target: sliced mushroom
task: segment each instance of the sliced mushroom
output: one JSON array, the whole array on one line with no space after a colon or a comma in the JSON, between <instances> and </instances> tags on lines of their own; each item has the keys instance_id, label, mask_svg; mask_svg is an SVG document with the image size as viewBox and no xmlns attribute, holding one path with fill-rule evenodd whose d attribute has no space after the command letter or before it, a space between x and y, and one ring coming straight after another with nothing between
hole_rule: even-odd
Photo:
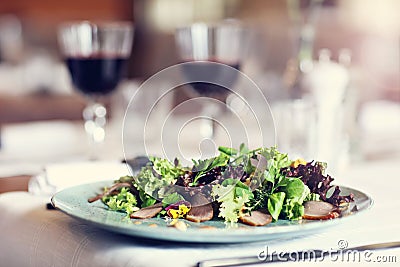
<instances>
[{"instance_id":1,"label":"sliced mushroom","mask_svg":"<svg viewBox=\"0 0 400 267\"><path fill-rule=\"evenodd\" d=\"M263 226L268 224L272 222L272 216L265 211L257 210L259 211L252 211L251 214L245 214L239 217L239 220L245 224L253 226Z\"/></svg>"},{"instance_id":2,"label":"sliced mushroom","mask_svg":"<svg viewBox=\"0 0 400 267\"><path fill-rule=\"evenodd\" d=\"M337 207L327 202L321 201L308 201L304 203L304 213L303 217L304 219L313 220L324 220L333 219L338 217L340 213Z\"/></svg>"},{"instance_id":3,"label":"sliced mushroom","mask_svg":"<svg viewBox=\"0 0 400 267\"><path fill-rule=\"evenodd\" d=\"M135 212L130 215L131 218L140 219L146 219L154 217L162 210L162 203L159 203L143 208Z\"/></svg>"}]
</instances>

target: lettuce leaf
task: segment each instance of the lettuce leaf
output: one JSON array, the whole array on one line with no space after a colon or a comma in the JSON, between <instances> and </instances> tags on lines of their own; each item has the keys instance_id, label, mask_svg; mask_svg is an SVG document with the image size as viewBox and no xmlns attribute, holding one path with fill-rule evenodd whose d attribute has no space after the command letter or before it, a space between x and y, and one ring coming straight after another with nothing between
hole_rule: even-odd
<instances>
[{"instance_id":1,"label":"lettuce leaf","mask_svg":"<svg viewBox=\"0 0 400 267\"><path fill-rule=\"evenodd\" d=\"M107 196L103 197L102 200L111 210L120 211L126 212L128 215L138 210L136 197L131 193L130 193L128 188L125 187L121 189L121 190L117 195Z\"/></svg>"},{"instance_id":2,"label":"lettuce leaf","mask_svg":"<svg viewBox=\"0 0 400 267\"><path fill-rule=\"evenodd\" d=\"M304 200L310 193L310 189L298 178L286 178L287 183L286 186L282 187L281 190L286 193L286 197L287 199L291 199L298 202L302 204Z\"/></svg>"},{"instance_id":3,"label":"lettuce leaf","mask_svg":"<svg viewBox=\"0 0 400 267\"><path fill-rule=\"evenodd\" d=\"M354 194L344 195L340 194L341 192L340 188L331 184L333 182L334 178L327 174L325 174L327 164L322 162L316 162L312 161L305 164L306 165L301 164L296 167L291 167L284 171L285 175L288 177L297 177L301 179L303 183L307 185L312 193L318 194L321 200L328 202L338 207L342 202L349 202L354 201ZM333 186L335 191L330 190Z\"/></svg>"},{"instance_id":4,"label":"lettuce leaf","mask_svg":"<svg viewBox=\"0 0 400 267\"><path fill-rule=\"evenodd\" d=\"M239 181L235 179L231 178L224 180L222 184L217 184L212 187L212 194L217 201L221 203L219 217L225 218L225 222L229 222L233 223L238 221L241 212L246 209L245 205L253 198L253 194L248 186Z\"/></svg>"},{"instance_id":5,"label":"lettuce leaf","mask_svg":"<svg viewBox=\"0 0 400 267\"><path fill-rule=\"evenodd\" d=\"M301 219L304 214L304 205L303 207L302 202L297 201L296 199L291 199L287 198L284 203L282 211L282 217L289 220L297 220Z\"/></svg>"},{"instance_id":6,"label":"lettuce leaf","mask_svg":"<svg viewBox=\"0 0 400 267\"><path fill-rule=\"evenodd\" d=\"M285 178L287 182L286 186L282 187L281 190L286 193L286 197L284 203L282 211L282 217L286 219L292 220L296 220L301 219L304 214L304 208L303 203L306 198L310 193L310 189L298 178Z\"/></svg>"},{"instance_id":7,"label":"lettuce leaf","mask_svg":"<svg viewBox=\"0 0 400 267\"><path fill-rule=\"evenodd\" d=\"M150 161L152 162L153 168L156 173L161 176L164 181L165 184L170 184L174 183L178 176L182 175L184 172L183 168L180 167L179 164L177 166L166 159L155 157L150 157Z\"/></svg>"},{"instance_id":8,"label":"lettuce leaf","mask_svg":"<svg viewBox=\"0 0 400 267\"><path fill-rule=\"evenodd\" d=\"M139 195L140 199L142 202L141 206L142 208L150 206L155 204L156 203L156 199L151 196L152 195L147 194L143 191L139 191Z\"/></svg>"},{"instance_id":9,"label":"lettuce leaf","mask_svg":"<svg viewBox=\"0 0 400 267\"><path fill-rule=\"evenodd\" d=\"M155 203L157 198L162 198L166 192L166 187L173 185L176 181L178 177L184 173L184 169L178 164L176 165L170 162L166 159L155 157L150 157L151 164L148 165L142 168L140 172L135 176L134 183L135 187L139 190L139 196L143 203L142 206L143 207L149 206Z\"/></svg>"},{"instance_id":10,"label":"lettuce leaf","mask_svg":"<svg viewBox=\"0 0 400 267\"><path fill-rule=\"evenodd\" d=\"M254 206L253 209L267 208L275 222L280 217L285 219L294 220L301 218L304 213L303 203L305 199L310 193L310 189L305 185L301 179L286 177L286 173L282 171L288 169L292 162L287 155L278 151L274 146L270 148L264 148L260 151L260 155L264 157L267 163L267 166L263 174L264 180L260 188L255 190L255 197L253 202ZM267 197L268 201L262 201Z\"/></svg>"},{"instance_id":11,"label":"lettuce leaf","mask_svg":"<svg viewBox=\"0 0 400 267\"><path fill-rule=\"evenodd\" d=\"M286 194L283 192L279 192L272 194L269 196L267 204L268 210L272 217L274 221L278 220L280 214L283 207L283 205L285 197Z\"/></svg>"},{"instance_id":12,"label":"lettuce leaf","mask_svg":"<svg viewBox=\"0 0 400 267\"><path fill-rule=\"evenodd\" d=\"M226 166L230 157L225 154L221 153L219 156L203 160L200 159L196 161L197 160L192 160L194 164L192 171L196 174L193 180L193 185L197 185L198 180L208 172L213 169L217 167Z\"/></svg>"},{"instance_id":13,"label":"lettuce leaf","mask_svg":"<svg viewBox=\"0 0 400 267\"><path fill-rule=\"evenodd\" d=\"M165 207L171 204L177 203L178 201L185 200L184 197L176 192L173 193L168 195L164 198L163 197L162 203L164 207Z\"/></svg>"}]
</instances>

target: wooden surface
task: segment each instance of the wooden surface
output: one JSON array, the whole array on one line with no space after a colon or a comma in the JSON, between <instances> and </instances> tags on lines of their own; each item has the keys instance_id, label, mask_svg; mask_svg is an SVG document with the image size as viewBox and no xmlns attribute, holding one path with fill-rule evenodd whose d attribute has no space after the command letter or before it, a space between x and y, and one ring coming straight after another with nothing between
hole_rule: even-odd
<instances>
[{"instance_id":1,"label":"wooden surface","mask_svg":"<svg viewBox=\"0 0 400 267\"><path fill-rule=\"evenodd\" d=\"M0 127L2 124L41 120L61 119L70 120L82 120L82 111L85 105L84 101L79 95L60 95L38 94L36 95L18 96L4 95L0 95ZM31 174L21 174L21 175L9 177L0 177L0 193L15 191L28 191L28 184Z\"/></svg>"},{"instance_id":2,"label":"wooden surface","mask_svg":"<svg viewBox=\"0 0 400 267\"><path fill-rule=\"evenodd\" d=\"M6 1L0 1L0 14L14 14L23 19L27 19L30 21L34 21L41 25L54 27L58 23L66 20L99 19L107 20L124 19L131 19L133 15L133 0L71 0L65 1L43 0L16 0Z\"/></svg>"},{"instance_id":3,"label":"wooden surface","mask_svg":"<svg viewBox=\"0 0 400 267\"><path fill-rule=\"evenodd\" d=\"M7 95L0 95L0 124L42 120L62 119L71 120L82 120L82 111L85 105L85 103L83 99L77 95L60 95L40 94L38 95L17 96Z\"/></svg>"},{"instance_id":4,"label":"wooden surface","mask_svg":"<svg viewBox=\"0 0 400 267\"><path fill-rule=\"evenodd\" d=\"M128 21L133 21L133 0L70 0L66 1L48 0L0 0L0 17L3 15L15 15L21 22L23 35L24 49L23 53L27 53L26 49L33 49L38 48L46 50L50 53L58 53L57 31L60 24L66 21L78 21L82 20L99 21L117 21L121 20ZM21 58L27 55L20 55Z\"/></svg>"},{"instance_id":5,"label":"wooden surface","mask_svg":"<svg viewBox=\"0 0 400 267\"><path fill-rule=\"evenodd\" d=\"M31 175L19 175L21 176L4 177L0 177L0 194L5 192L16 191L28 191L28 184L29 180L31 177Z\"/></svg>"}]
</instances>

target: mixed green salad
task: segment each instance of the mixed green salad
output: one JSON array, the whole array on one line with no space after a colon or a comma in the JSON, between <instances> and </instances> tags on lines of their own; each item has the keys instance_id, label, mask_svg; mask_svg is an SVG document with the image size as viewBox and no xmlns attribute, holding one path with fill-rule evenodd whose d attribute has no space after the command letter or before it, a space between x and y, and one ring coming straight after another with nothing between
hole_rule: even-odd
<instances>
[{"instance_id":1,"label":"mixed green salad","mask_svg":"<svg viewBox=\"0 0 400 267\"><path fill-rule=\"evenodd\" d=\"M193 166L183 166L177 158L172 162L167 159L156 157L149 157L149 161L135 176L124 176L117 180L101 194L88 200L90 202L101 200L109 209L125 212L133 218L147 218L155 216L164 216L174 218L183 218L195 221L205 221L211 219L221 219L229 223L235 223L239 221L252 225L262 225L280 219L290 220L309 219L305 213L305 203L322 202L330 207L329 216L315 217L317 219L336 218L339 214L339 207L344 204L353 201L353 195L344 196L340 194L340 187L331 185L333 178L325 173L326 164L318 161L307 162L301 159L290 159L287 154L279 152L276 147L264 148L264 147L251 150L243 144L237 149L219 146L219 156L201 160L193 160ZM264 216L261 223L252 222L251 217L258 214Z\"/></svg>"}]
</instances>

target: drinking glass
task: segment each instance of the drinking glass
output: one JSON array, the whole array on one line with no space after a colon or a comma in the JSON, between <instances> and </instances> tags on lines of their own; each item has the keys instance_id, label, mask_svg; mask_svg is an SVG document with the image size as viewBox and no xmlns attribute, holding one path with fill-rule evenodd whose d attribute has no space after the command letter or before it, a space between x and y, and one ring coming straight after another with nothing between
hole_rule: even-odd
<instances>
[{"instance_id":1,"label":"drinking glass","mask_svg":"<svg viewBox=\"0 0 400 267\"><path fill-rule=\"evenodd\" d=\"M92 144L92 150L100 144L104 143L107 110L104 104L102 104L107 96L116 89L123 76L126 63L130 55L133 38L133 27L132 23L126 22L107 22L95 23L87 21L66 23L61 26L59 30L59 43L74 86L77 90L85 96L87 100L87 105L83 112L84 123L85 129ZM93 150L91 157L95 156Z\"/></svg>"},{"instance_id":2,"label":"drinking glass","mask_svg":"<svg viewBox=\"0 0 400 267\"><path fill-rule=\"evenodd\" d=\"M225 104L226 99L230 92L239 75L238 71L242 62L244 33L242 25L237 21L224 21L216 24L197 23L176 29L175 37L179 53L181 58L184 63L190 62L192 64L182 64L182 71L184 78L189 82L189 93L194 96L200 96L214 99L218 101L210 101L204 107L203 113L208 120L206 121L205 130L202 131L206 138L214 139L216 122L214 123L215 118L221 111L220 105L217 104L219 100Z\"/></svg>"}]
</instances>

